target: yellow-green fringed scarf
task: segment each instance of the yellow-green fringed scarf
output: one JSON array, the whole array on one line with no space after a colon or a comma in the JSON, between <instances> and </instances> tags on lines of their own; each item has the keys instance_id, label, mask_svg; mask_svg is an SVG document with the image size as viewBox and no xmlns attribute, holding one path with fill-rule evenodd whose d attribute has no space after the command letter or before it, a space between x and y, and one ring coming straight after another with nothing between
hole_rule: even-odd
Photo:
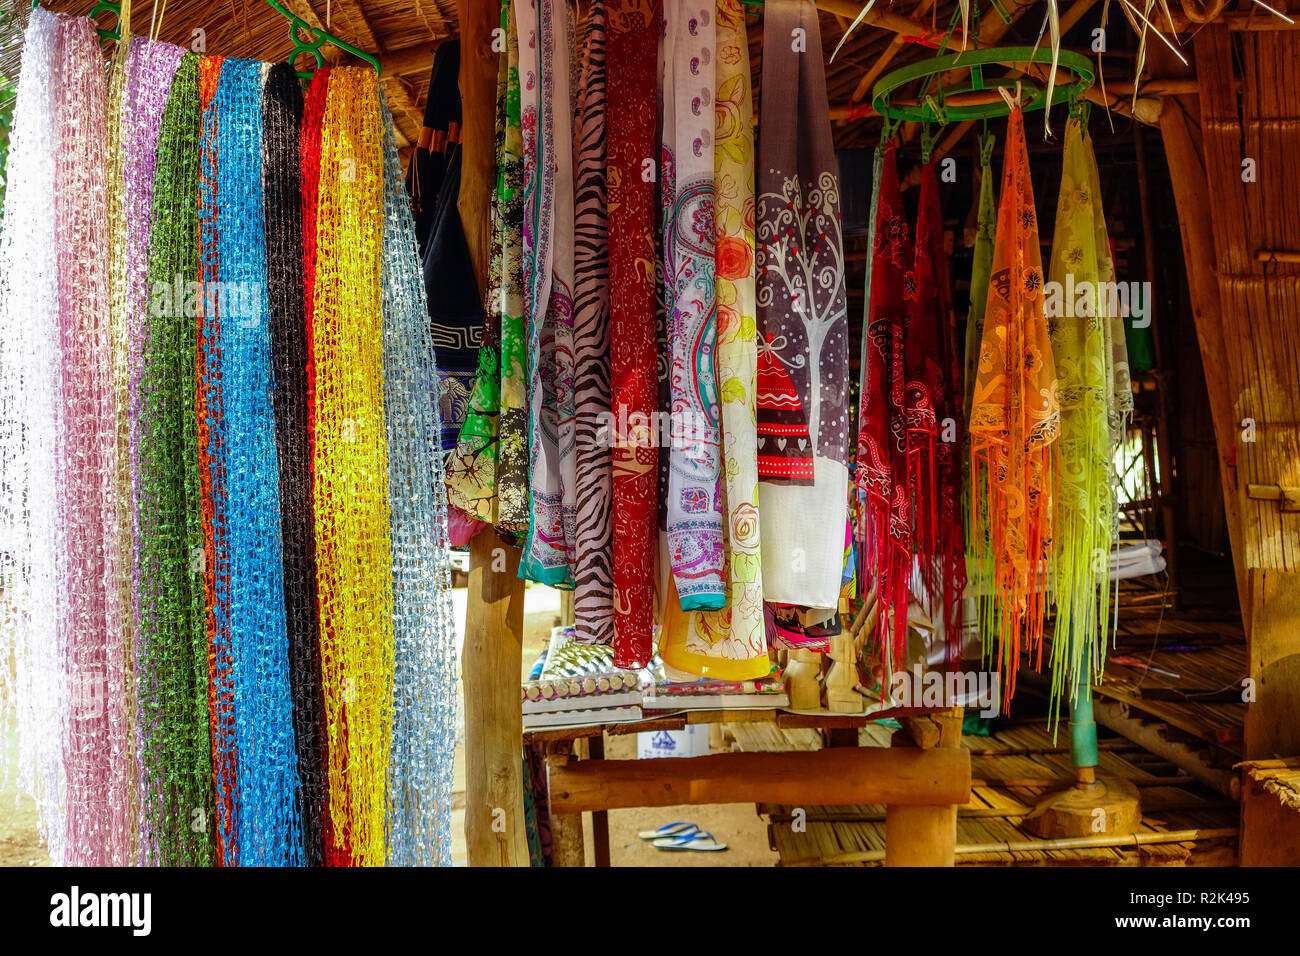
<instances>
[{"instance_id":1,"label":"yellow-green fringed scarf","mask_svg":"<svg viewBox=\"0 0 1300 956\"><path fill-rule=\"evenodd\" d=\"M1105 285L1113 276L1093 146L1079 119L1071 117L1065 132L1064 160L1045 309L1058 378L1060 411L1054 564L1056 619L1052 653L1054 714L1064 689L1072 689L1081 672L1100 672L1106 642L1098 639L1108 618L1108 566L1113 537L1116 506L1112 464L1112 423L1126 419L1123 394L1115 388L1114 325Z\"/></svg>"}]
</instances>

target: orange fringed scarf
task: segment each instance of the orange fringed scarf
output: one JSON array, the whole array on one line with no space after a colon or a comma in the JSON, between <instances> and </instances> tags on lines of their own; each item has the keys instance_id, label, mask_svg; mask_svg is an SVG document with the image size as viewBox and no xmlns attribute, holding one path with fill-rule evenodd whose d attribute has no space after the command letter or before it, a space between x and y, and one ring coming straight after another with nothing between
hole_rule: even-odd
<instances>
[{"instance_id":1,"label":"orange fringed scarf","mask_svg":"<svg viewBox=\"0 0 1300 956\"><path fill-rule=\"evenodd\" d=\"M1040 666L1047 573L1053 546L1053 515L1056 472L1054 444L1060 431L1057 380L1044 314L1043 270L1021 110L1017 105L1009 117L1002 186L984 330L975 385L970 426L974 550L988 549L993 576L982 589L981 623L986 642L996 638L1005 704L1011 700L1022 648L1033 654L1035 666Z\"/></svg>"}]
</instances>

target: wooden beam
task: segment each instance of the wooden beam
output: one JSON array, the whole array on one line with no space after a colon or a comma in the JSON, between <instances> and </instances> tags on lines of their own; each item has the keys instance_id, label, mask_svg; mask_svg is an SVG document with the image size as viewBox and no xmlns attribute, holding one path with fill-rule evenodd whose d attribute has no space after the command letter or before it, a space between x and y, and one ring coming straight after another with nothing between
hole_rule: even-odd
<instances>
[{"instance_id":1,"label":"wooden beam","mask_svg":"<svg viewBox=\"0 0 1300 956\"><path fill-rule=\"evenodd\" d=\"M892 60L902 49L906 42L901 35L896 34L885 49L859 81L850 98L852 104L858 103L868 95L875 80L882 74ZM933 0L920 0L912 13L912 19L916 19L927 13L933 4Z\"/></svg>"},{"instance_id":2,"label":"wooden beam","mask_svg":"<svg viewBox=\"0 0 1300 956\"><path fill-rule=\"evenodd\" d=\"M869 25L892 31L905 37L923 36L929 32L929 24L883 9L876 5L866 16L859 27ZM844 15L852 19L856 18L866 4L850 0L816 0L816 8Z\"/></svg>"},{"instance_id":3,"label":"wooden beam","mask_svg":"<svg viewBox=\"0 0 1300 956\"><path fill-rule=\"evenodd\" d=\"M434 42L430 41L403 47L384 53L378 57L384 76L427 75L431 69L435 57Z\"/></svg>"},{"instance_id":4,"label":"wooden beam","mask_svg":"<svg viewBox=\"0 0 1300 956\"><path fill-rule=\"evenodd\" d=\"M518 686L521 677L524 588L517 576L520 552L487 527L471 540L469 585L462 669L465 691L466 785L465 821L468 861L471 866L525 866L529 864L522 793L522 722ZM495 114L497 55L491 48L491 31L499 25L498 9L480 0L457 0L461 37L460 88L464 111L462 170L458 206L481 297L485 295L490 259L490 199L495 181Z\"/></svg>"},{"instance_id":5,"label":"wooden beam","mask_svg":"<svg viewBox=\"0 0 1300 956\"><path fill-rule=\"evenodd\" d=\"M967 803L970 790L970 757L963 749L920 750L913 748L836 748L813 751L766 753L734 753L656 761L622 760L550 761L551 813L573 813L621 808L761 802L802 805L903 804L949 805Z\"/></svg>"}]
</instances>

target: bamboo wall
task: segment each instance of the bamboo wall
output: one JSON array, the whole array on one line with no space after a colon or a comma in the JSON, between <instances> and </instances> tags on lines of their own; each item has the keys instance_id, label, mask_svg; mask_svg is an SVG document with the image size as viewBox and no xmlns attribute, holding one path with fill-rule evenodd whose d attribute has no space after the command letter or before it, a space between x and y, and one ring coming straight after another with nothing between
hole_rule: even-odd
<instances>
[{"instance_id":1,"label":"bamboo wall","mask_svg":"<svg viewBox=\"0 0 1300 956\"><path fill-rule=\"evenodd\" d=\"M1300 33L1232 31L1218 23L1198 32L1194 46L1200 97L1167 105L1162 125L1173 175L1200 343L1215 421L1234 556L1250 644L1250 672L1256 697L1246 716L1246 756L1259 758L1300 753L1300 604L1300 511L1260 496L1260 488L1300 489L1300 183L1295 174L1300 148L1300 120L1295 105L1295 90L1300 87Z\"/></svg>"}]
</instances>

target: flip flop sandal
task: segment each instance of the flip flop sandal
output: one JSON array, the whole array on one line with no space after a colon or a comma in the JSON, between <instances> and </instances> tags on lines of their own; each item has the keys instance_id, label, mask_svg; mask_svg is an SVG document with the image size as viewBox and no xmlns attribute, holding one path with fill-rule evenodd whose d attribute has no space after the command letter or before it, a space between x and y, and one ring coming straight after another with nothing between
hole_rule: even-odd
<instances>
[{"instance_id":1,"label":"flip flop sandal","mask_svg":"<svg viewBox=\"0 0 1300 956\"><path fill-rule=\"evenodd\" d=\"M653 844L657 849L666 850L722 851L727 849L726 844L719 843L710 832L698 830L676 837L655 840Z\"/></svg>"},{"instance_id":2,"label":"flip flop sandal","mask_svg":"<svg viewBox=\"0 0 1300 956\"><path fill-rule=\"evenodd\" d=\"M699 828L696 824L687 822L674 822L662 826L654 830L641 831L637 834L641 840L655 840L663 838L677 838L698 832Z\"/></svg>"}]
</instances>

